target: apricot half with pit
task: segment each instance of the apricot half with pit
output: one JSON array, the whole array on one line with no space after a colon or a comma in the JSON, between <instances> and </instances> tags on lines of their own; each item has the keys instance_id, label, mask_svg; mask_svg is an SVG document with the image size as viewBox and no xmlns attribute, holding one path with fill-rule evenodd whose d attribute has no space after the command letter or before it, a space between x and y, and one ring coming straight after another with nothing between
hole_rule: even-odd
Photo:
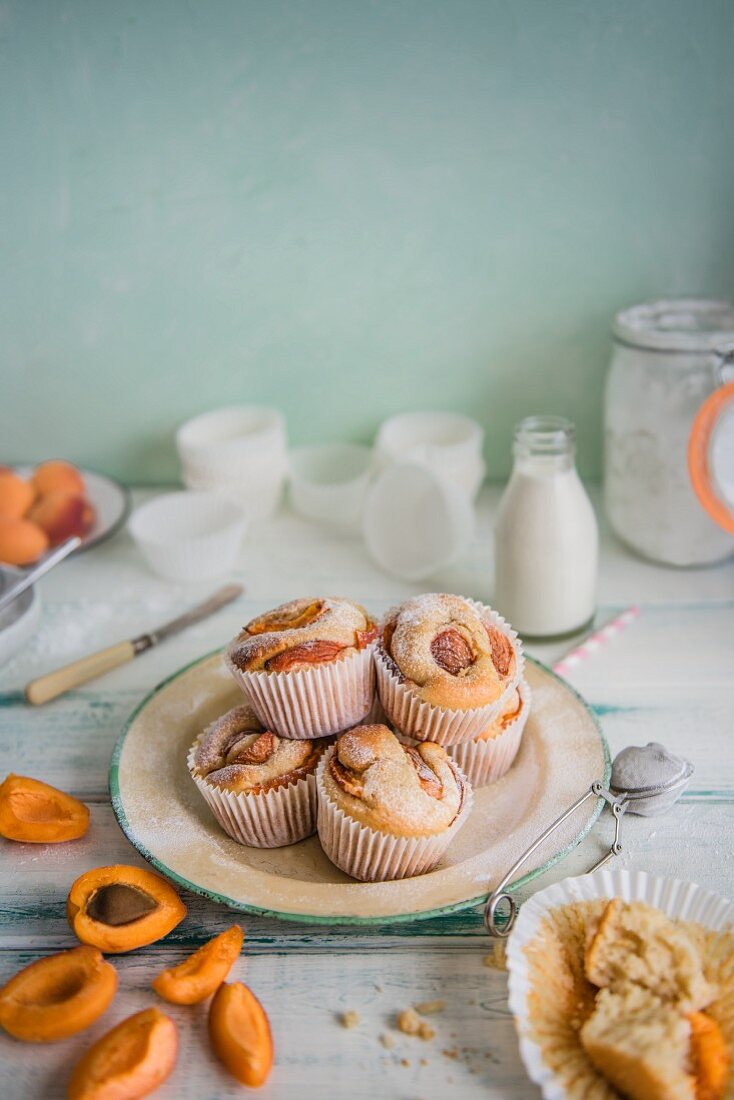
<instances>
[{"instance_id":1,"label":"apricot half with pit","mask_svg":"<svg viewBox=\"0 0 734 1100\"><path fill-rule=\"evenodd\" d=\"M0 1025L15 1038L30 1042L53 1042L64 1039L90 1026L110 1006L117 987L117 975L113 966L105 960L98 949L88 946L80 946L39 960L22 969L0 990Z\"/></svg>"},{"instance_id":2,"label":"apricot half with pit","mask_svg":"<svg viewBox=\"0 0 734 1100\"><path fill-rule=\"evenodd\" d=\"M87 1050L74 1069L67 1090L68 1100L138 1100L154 1091L168 1078L175 1066L178 1048L177 1028L170 1018L153 1006L129 1017L112 1029Z\"/></svg>"},{"instance_id":3,"label":"apricot half with pit","mask_svg":"<svg viewBox=\"0 0 734 1100\"><path fill-rule=\"evenodd\" d=\"M126 952L152 943L164 937L181 922L186 914L185 906L172 886L160 876L148 870L126 865L112 865L87 871L72 884L67 901L67 918L73 931L82 942L92 945L107 953Z\"/></svg>"},{"instance_id":4,"label":"apricot half with pit","mask_svg":"<svg viewBox=\"0 0 734 1100\"><path fill-rule=\"evenodd\" d=\"M243 940L242 930L237 924L210 940L175 967L164 970L152 982L153 989L165 1000L177 1004L197 1004L214 994L226 977L241 951Z\"/></svg>"},{"instance_id":5,"label":"apricot half with pit","mask_svg":"<svg viewBox=\"0 0 734 1100\"><path fill-rule=\"evenodd\" d=\"M11 774L0 784L0 834L10 840L31 843L58 843L77 839L86 833L89 823L89 811L86 805L64 792L33 778Z\"/></svg>"}]
</instances>

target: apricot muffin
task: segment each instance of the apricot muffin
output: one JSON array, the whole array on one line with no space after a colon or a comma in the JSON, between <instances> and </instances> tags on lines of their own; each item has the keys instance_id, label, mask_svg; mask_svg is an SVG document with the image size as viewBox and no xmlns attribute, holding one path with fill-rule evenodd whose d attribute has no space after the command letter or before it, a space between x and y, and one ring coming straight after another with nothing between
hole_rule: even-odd
<instances>
[{"instance_id":1,"label":"apricot muffin","mask_svg":"<svg viewBox=\"0 0 734 1100\"><path fill-rule=\"evenodd\" d=\"M499 779L506 774L512 765L519 750L531 703L530 689L525 680L521 680L511 693L508 701L501 712L478 737L448 747L447 751L456 762L475 788L486 785Z\"/></svg>"},{"instance_id":2,"label":"apricot muffin","mask_svg":"<svg viewBox=\"0 0 734 1100\"><path fill-rule=\"evenodd\" d=\"M527 1020L520 1033L537 1044L544 1063L553 1074L555 1090L572 1100L612 1100L620 1095L635 1100L721 1100L734 1091L729 1070L734 1034L734 937L730 930L711 930L689 920L674 920L648 903L617 898L570 902L547 911L523 952L528 965Z\"/></svg>"},{"instance_id":3,"label":"apricot muffin","mask_svg":"<svg viewBox=\"0 0 734 1100\"><path fill-rule=\"evenodd\" d=\"M479 736L506 708L522 671L523 661L520 644L514 631L490 608L459 596L447 594L425 594L411 599L389 612L383 622L376 650L377 689L388 719L403 733L417 740L430 740L447 746Z\"/></svg>"},{"instance_id":4,"label":"apricot muffin","mask_svg":"<svg viewBox=\"0 0 734 1100\"><path fill-rule=\"evenodd\" d=\"M284 739L262 727L250 705L244 704L229 711L206 728L189 751L188 766L193 779L221 827L235 840L248 846L269 848L291 844L313 834L316 828L316 769L327 743L326 739L302 741Z\"/></svg>"},{"instance_id":5,"label":"apricot muffin","mask_svg":"<svg viewBox=\"0 0 734 1100\"><path fill-rule=\"evenodd\" d=\"M372 706L374 694L373 648L377 633L377 625L359 604L343 598L300 598L282 605L249 622L228 647L225 657L228 668L247 696L260 720L279 735L289 738L314 738L338 732L361 721Z\"/></svg>"},{"instance_id":6,"label":"apricot muffin","mask_svg":"<svg viewBox=\"0 0 734 1100\"><path fill-rule=\"evenodd\" d=\"M432 870L468 817L472 802L471 786L442 747L431 742L412 747L401 744L392 731L383 725L364 725L345 732L326 751L318 767L318 832L323 849L330 860L352 877L365 881L380 881L409 877Z\"/></svg>"}]
</instances>

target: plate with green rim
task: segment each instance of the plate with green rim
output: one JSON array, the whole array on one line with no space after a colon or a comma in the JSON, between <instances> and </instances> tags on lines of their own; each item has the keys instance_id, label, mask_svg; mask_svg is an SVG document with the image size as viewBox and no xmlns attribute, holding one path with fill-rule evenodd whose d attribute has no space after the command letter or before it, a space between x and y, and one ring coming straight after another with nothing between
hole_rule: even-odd
<instances>
[{"instance_id":1,"label":"plate with green rim","mask_svg":"<svg viewBox=\"0 0 734 1100\"><path fill-rule=\"evenodd\" d=\"M193 662L156 687L133 712L115 746L109 776L112 806L123 832L146 860L177 885L239 911L316 924L385 924L436 917L480 905L514 861L563 809L572 804L597 778L608 784L611 767L608 747L597 720L582 698L547 667L528 659L525 674L532 692L532 703L519 754L507 775L493 785L475 790L471 816L433 873L387 883L360 883L348 877L328 861L315 837L276 850L241 846L221 831L189 775L186 763L187 751L205 725L243 700L218 651ZM603 805L602 800L580 807L529 859L527 872L509 888L522 887L570 853L591 829Z\"/></svg>"}]
</instances>

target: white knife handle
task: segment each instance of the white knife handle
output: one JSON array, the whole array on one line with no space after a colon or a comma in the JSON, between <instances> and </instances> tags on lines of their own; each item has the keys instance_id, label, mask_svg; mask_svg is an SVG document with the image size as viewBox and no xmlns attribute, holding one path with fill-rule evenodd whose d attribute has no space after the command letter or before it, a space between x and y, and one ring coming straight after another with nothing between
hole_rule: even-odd
<instances>
[{"instance_id":1,"label":"white knife handle","mask_svg":"<svg viewBox=\"0 0 734 1100\"><path fill-rule=\"evenodd\" d=\"M32 681L26 686L25 695L28 702L34 705L41 705L133 659L136 653L134 641L128 640L106 648L96 653L76 661Z\"/></svg>"}]
</instances>

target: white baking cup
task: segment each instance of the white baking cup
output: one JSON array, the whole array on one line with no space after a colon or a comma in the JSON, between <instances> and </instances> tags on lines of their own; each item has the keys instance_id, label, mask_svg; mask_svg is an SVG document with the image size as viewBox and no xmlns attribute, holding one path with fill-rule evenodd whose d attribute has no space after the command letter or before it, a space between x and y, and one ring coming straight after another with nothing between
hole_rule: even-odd
<instances>
[{"instance_id":1,"label":"white baking cup","mask_svg":"<svg viewBox=\"0 0 734 1100\"><path fill-rule=\"evenodd\" d=\"M298 448L290 451L290 495L294 510L306 518L340 528L355 529L359 527L372 464L372 448L354 444L317 444Z\"/></svg>"},{"instance_id":2,"label":"white baking cup","mask_svg":"<svg viewBox=\"0 0 734 1100\"><path fill-rule=\"evenodd\" d=\"M244 536L247 524L246 514L239 505L215 493L205 492L179 491L155 497L135 510L128 522L128 529L150 568L165 579L186 582L193 582L215 578L227 573L234 567Z\"/></svg>"},{"instance_id":3,"label":"white baking cup","mask_svg":"<svg viewBox=\"0 0 734 1100\"><path fill-rule=\"evenodd\" d=\"M415 689L403 682L392 659L385 652L379 639L375 651L376 684L381 703L390 722L407 737L423 741L434 741L444 746L450 746L479 737L507 707L512 694L522 678L524 667L524 657L521 643L516 633L497 612L473 600L468 600L486 622L502 631L512 643L515 655L515 674L496 701L483 707L461 710L438 707L421 700L415 693ZM388 612L384 619L388 619L393 612Z\"/></svg>"},{"instance_id":4,"label":"white baking cup","mask_svg":"<svg viewBox=\"0 0 734 1100\"><path fill-rule=\"evenodd\" d=\"M362 530L369 553L378 565L387 572L406 580L419 581L429 577L455 560L467 547L474 529L475 515L469 496L446 475L414 461L401 461L387 466L373 481L366 494L362 516Z\"/></svg>"},{"instance_id":5,"label":"white baking cup","mask_svg":"<svg viewBox=\"0 0 734 1100\"><path fill-rule=\"evenodd\" d=\"M194 775L194 758L198 742L189 751L187 763L193 780L222 829L238 843L252 847L274 848L292 844L312 835L316 830L317 800L316 780L313 772L284 787L279 787L260 793L234 792L219 788Z\"/></svg>"},{"instance_id":6,"label":"white baking cup","mask_svg":"<svg viewBox=\"0 0 734 1100\"><path fill-rule=\"evenodd\" d=\"M518 752L531 704L531 694L528 684L523 680L517 685L522 705L519 715L496 736L492 738L467 741L447 748L447 752L455 761L474 787L485 786L499 779L507 773L512 765Z\"/></svg>"},{"instance_id":7,"label":"white baking cup","mask_svg":"<svg viewBox=\"0 0 734 1100\"><path fill-rule=\"evenodd\" d=\"M237 644L236 639L225 653L225 661L231 673L249 700L261 724L286 739L312 739L339 732L358 724L371 709L374 695L374 644L343 658L300 670L278 672L256 671L243 671L232 660L230 652Z\"/></svg>"},{"instance_id":8,"label":"white baking cup","mask_svg":"<svg viewBox=\"0 0 734 1100\"><path fill-rule=\"evenodd\" d=\"M509 1005L515 1019L522 1059L531 1080L540 1086L544 1100L566 1100L566 1090L550 1068L545 1063L539 1046L532 1037L528 1014L528 998L531 991L529 966L526 948L539 932L542 920L553 909L571 903L619 897L627 901L644 902L659 909L670 918L699 924L712 931L732 930L734 923L734 903L720 895L689 882L650 875L645 872L605 867L596 873L563 880L539 892L523 904L507 946L507 961L509 973Z\"/></svg>"},{"instance_id":9,"label":"white baking cup","mask_svg":"<svg viewBox=\"0 0 734 1100\"><path fill-rule=\"evenodd\" d=\"M445 851L468 818L471 811L473 797L470 784L454 764L455 769L464 786L461 808L451 825L440 834L427 837L398 837L375 830L351 818L332 801L325 790L323 782L324 770L336 748L333 744L326 751L318 766L316 776L318 795L318 834L324 852L331 861L347 874L361 881L376 882L407 878L427 873L436 867Z\"/></svg>"},{"instance_id":10,"label":"white baking cup","mask_svg":"<svg viewBox=\"0 0 734 1100\"><path fill-rule=\"evenodd\" d=\"M463 490L469 499L474 499L481 485L486 470L482 455L484 432L478 422L460 414L440 411L417 411L398 414L381 423L375 442L375 452L378 465L382 469L392 462L413 461L447 477Z\"/></svg>"}]
</instances>

